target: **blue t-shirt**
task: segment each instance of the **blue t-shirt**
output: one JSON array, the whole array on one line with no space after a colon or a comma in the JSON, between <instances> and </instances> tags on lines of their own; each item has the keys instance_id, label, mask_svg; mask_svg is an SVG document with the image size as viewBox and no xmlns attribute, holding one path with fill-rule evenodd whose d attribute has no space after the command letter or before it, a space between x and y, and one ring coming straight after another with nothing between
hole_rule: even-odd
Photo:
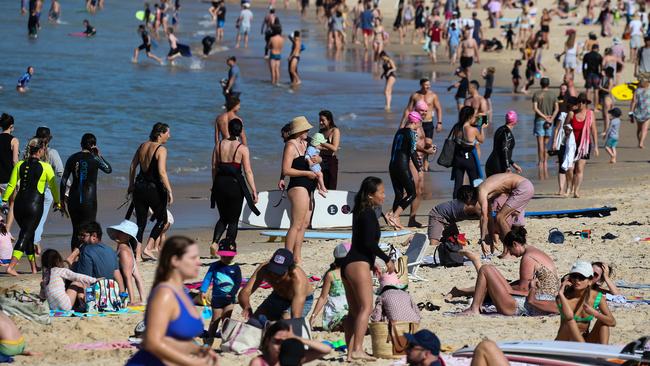
<instances>
[{"instance_id":1,"label":"blue t-shirt","mask_svg":"<svg viewBox=\"0 0 650 366\"><path fill-rule=\"evenodd\" d=\"M361 13L361 28L365 30L369 30L373 29L373 24L372 26L373 18L373 14L371 10L366 10Z\"/></svg>"},{"instance_id":2,"label":"blue t-shirt","mask_svg":"<svg viewBox=\"0 0 650 366\"><path fill-rule=\"evenodd\" d=\"M79 260L76 265L75 272L97 278L114 279L114 271L119 269L119 264L116 252L108 246L102 243L96 244L85 244L81 249Z\"/></svg>"},{"instance_id":3,"label":"blue t-shirt","mask_svg":"<svg viewBox=\"0 0 650 366\"><path fill-rule=\"evenodd\" d=\"M26 87L26 86L29 82L31 78L31 74L27 72L26 71L18 81L17 85L20 87Z\"/></svg>"},{"instance_id":4,"label":"blue t-shirt","mask_svg":"<svg viewBox=\"0 0 650 366\"><path fill-rule=\"evenodd\" d=\"M451 46L455 46L459 45L460 41L460 31L457 29L450 28L448 31L449 43Z\"/></svg>"},{"instance_id":5,"label":"blue t-shirt","mask_svg":"<svg viewBox=\"0 0 650 366\"><path fill-rule=\"evenodd\" d=\"M241 270L238 264L234 264L228 265L220 261L218 261L211 264L208 271L205 276L200 289L201 293L206 293L210 285L213 285L212 296L213 299L221 298L234 299L241 285L242 279Z\"/></svg>"},{"instance_id":6,"label":"blue t-shirt","mask_svg":"<svg viewBox=\"0 0 650 366\"><path fill-rule=\"evenodd\" d=\"M234 81L231 87L230 91L233 92L237 93L241 92L240 87L240 71L238 66L237 65L233 65L230 69L228 73L228 79L234 78Z\"/></svg>"}]
</instances>

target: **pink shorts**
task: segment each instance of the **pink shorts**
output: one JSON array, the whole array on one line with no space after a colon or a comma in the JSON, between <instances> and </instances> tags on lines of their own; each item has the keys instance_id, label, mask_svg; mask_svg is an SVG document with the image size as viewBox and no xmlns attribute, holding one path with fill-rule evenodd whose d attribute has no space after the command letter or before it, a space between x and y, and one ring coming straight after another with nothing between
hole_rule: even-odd
<instances>
[{"instance_id":1,"label":"pink shorts","mask_svg":"<svg viewBox=\"0 0 650 366\"><path fill-rule=\"evenodd\" d=\"M507 218L507 222L511 225L525 226L525 209L528 203L532 198L534 194L534 185L527 179L521 182L509 195L504 193L493 199L491 209L498 213L505 205L516 210L517 214Z\"/></svg>"}]
</instances>

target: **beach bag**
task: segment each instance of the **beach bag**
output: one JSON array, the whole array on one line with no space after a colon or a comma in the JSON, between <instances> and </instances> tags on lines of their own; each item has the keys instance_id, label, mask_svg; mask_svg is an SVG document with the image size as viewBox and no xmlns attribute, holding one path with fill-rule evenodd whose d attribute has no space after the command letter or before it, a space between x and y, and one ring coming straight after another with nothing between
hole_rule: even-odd
<instances>
[{"instance_id":1,"label":"beach bag","mask_svg":"<svg viewBox=\"0 0 650 366\"><path fill-rule=\"evenodd\" d=\"M109 279L101 279L94 284L89 288L86 289L86 312L115 312L125 308L122 300L119 295L120 293L120 289L118 284L115 280Z\"/></svg>"},{"instance_id":2,"label":"beach bag","mask_svg":"<svg viewBox=\"0 0 650 366\"><path fill-rule=\"evenodd\" d=\"M373 322L369 324L369 331L370 329L373 356L378 358L391 359L401 358L405 353L408 343L403 333L412 333L416 332L419 326L417 323L407 322Z\"/></svg>"},{"instance_id":3,"label":"beach bag","mask_svg":"<svg viewBox=\"0 0 650 366\"><path fill-rule=\"evenodd\" d=\"M43 301L36 295L12 286L13 287L0 289L0 310L9 315L19 316L38 323L46 325L50 324L49 307L47 301Z\"/></svg>"},{"instance_id":4,"label":"beach bag","mask_svg":"<svg viewBox=\"0 0 650 366\"><path fill-rule=\"evenodd\" d=\"M447 138L444 142L442 149L438 158L437 163L442 166L448 168L452 166L456 146L456 142L454 141L453 136L454 129L452 128Z\"/></svg>"},{"instance_id":5,"label":"beach bag","mask_svg":"<svg viewBox=\"0 0 650 366\"><path fill-rule=\"evenodd\" d=\"M231 352L239 355L256 351L260 346L262 335L262 329L231 318L226 318L223 323L221 331L222 342L220 348L224 352Z\"/></svg>"},{"instance_id":6,"label":"beach bag","mask_svg":"<svg viewBox=\"0 0 650 366\"><path fill-rule=\"evenodd\" d=\"M401 255L395 247L391 245L391 249L390 250L389 255L395 262L395 273L399 281L401 289L407 289L409 281L408 274L409 274L408 269L408 257L404 255Z\"/></svg>"},{"instance_id":7,"label":"beach bag","mask_svg":"<svg viewBox=\"0 0 650 366\"><path fill-rule=\"evenodd\" d=\"M452 236L449 239L444 241L439 244L435 250L433 257L434 257L434 264L443 266L444 267L451 267L462 266L464 263L464 256L458 253L458 251L462 250L463 246L459 243L454 240ZM436 263L436 258L439 260ZM437 257L435 252L437 252Z\"/></svg>"},{"instance_id":8,"label":"beach bag","mask_svg":"<svg viewBox=\"0 0 650 366\"><path fill-rule=\"evenodd\" d=\"M556 228L553 228L549 230L548 241L549 243L556 244L563 244L565 240L565 237L563 233Z\"/></svg>"}]
</instances>

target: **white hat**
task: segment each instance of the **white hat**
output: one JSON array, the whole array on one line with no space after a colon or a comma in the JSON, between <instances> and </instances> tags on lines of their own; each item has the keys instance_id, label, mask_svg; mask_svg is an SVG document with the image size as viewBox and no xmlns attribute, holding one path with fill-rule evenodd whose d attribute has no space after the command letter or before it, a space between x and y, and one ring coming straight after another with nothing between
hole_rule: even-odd
<instances>
[{"instance_id":1,"label":"white hat","mask_svg":"<svg viewBox=\"0 0 650 366\"><path fill-rule=\"evenodd\" d=\"M106 229L107 233L112 240L116 240L115 239L117 232L121 232L126 234L130 236L136 240L138 229L138 225L128 220L124 220L118 225L111 226Z\"/></svg>"},{"instance_id":2,"label":"white hat","mask_svg":"<svg viewBox=\"0 0 650 366\"><path fill-rule=\"evenodd\" d=\"M250 8L250 3L248 2L246 2L242 4L244 6L242 7L249 8Z\"/></svg>"},{"instance_id":3,"label":"white hat","mask_svg":"<svg viewBox=\"0 0 650 366\"><path fill-rule=\"evenodd\" d=\"M594 273L593 268L591 263L583 261L579 261L574 263L569 273L571 274L573 273L577 273L582 275L587 278L589 277L593 277Z\"/></svg>"}]
</instances>

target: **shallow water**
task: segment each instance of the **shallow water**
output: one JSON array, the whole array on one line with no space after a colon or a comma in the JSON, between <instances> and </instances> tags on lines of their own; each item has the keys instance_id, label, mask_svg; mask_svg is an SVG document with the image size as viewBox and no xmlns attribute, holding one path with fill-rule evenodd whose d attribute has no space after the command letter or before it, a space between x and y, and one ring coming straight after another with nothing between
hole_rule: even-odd
<instances>
[{"instance_id":1,"label":"shallow water","mask_svg":"<svg viewBox=\"0 0 650 366\"><path fill-rule=\"evenodd\" d=\"M99 175L104 184L123 186L132 154L147 137L152 124L157 121L170 123L173 137L169 142L169 168L174 184L209 180L209 164L213 141L212 121L221 110L223 99L218 81L226 75L225 58L232 53L238 56L243 78L242 115L249 136L256 172L277 172L282 149L279 128L294 116L306 115L315 125L319 109L331 109L345 137L343 148L349 152L357 150L387 153L397 121L410 93L418 87L417 79L427 77L419 66L428 62L427 57L397 56L399 79L394 89L393 114L383 112L383 81L363 51L350 48L337 55L327 51L322 27L300 20L296 12L279 11L285 34L300 28L307 48L301 59L300 70L303 84L295 91L286 86L274 87L268 82L269 74L262 56L263 39L258 30L266 9L256 9L250 48L246 50L234 50L234 22L240 7L228 3L225 46L207 58L182 58L175 67L158 65L141 54L139 65L130 62L133 50L140 42L134 13L142 7L138 2L108 2L105 10L92 15L77 10L77 5L63 3L62 20L65 24L51 25L43 13L38 40L29 40L26 34L26 17L20 16L15 2L2 1L0 5L4 55L0 68L0 110L15 115L16 133L23 144L37 126L48 125L54 133L53 146L58 149L64 160L77 150L81 135L88 131L97 135L102 152L113 165L114 173L109 176ZM181 43L191 44L194 54L200 54L200 39L214 30L207 18L207 3L184 2L177 34ZM529 162L535 156L534 142L531 138L531 116L523 116L514 133L519 134L516 157ZM445 125L450 126L456 113L453 95L444 89L449 83L439 79L432 88L440 94L445 111ZM14 91L15 82L29 64L37 68L28 93L21 95ZM97 28L97 36L90 39L71 37L67 33L80 31L85 17ZM514 98L494 96L495 116L503 115ZM159 56L167 55L168 47L165 39L160 39L153 52ZM287 84L286 55L282 67L282 81ZM485 160L491 149L489 140L483 147ZM289 52L290 43L286 40L285 55Z\"/></svg>"}]
</instances>

